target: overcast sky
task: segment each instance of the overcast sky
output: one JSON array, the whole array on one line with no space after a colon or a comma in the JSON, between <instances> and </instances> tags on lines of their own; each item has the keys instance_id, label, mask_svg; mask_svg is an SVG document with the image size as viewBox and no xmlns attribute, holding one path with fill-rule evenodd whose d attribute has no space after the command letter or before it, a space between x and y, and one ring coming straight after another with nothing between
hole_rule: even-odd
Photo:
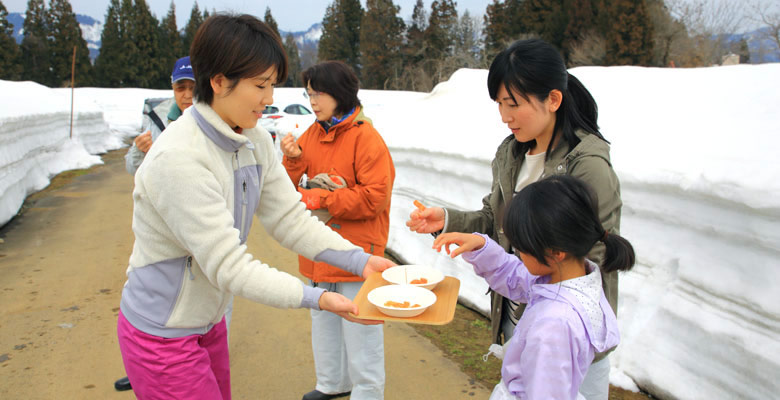
<instances>
[{"instance_id":1,"label":"overcast sky","mask_svg":"<svg viewBox=\"0 0 780 400\"><path fill-rule=\"evenodd\" d=\"M201 11L205 8L218 11L229 11L252 14L262 19L264 15L266 7L270 7L273 16L282 31L298 31L307 30L311 25L322 21L326 8L333 0L196 0ZM87 15L103 22L110 0L70 0L75 13ZM490 0L457 0L459 15L468 10L473 15L483 15ZM177 23L180 28L187 22L195 0L174 0L177 17ZM172 0L146 0L152 12L160 19L166 15ZM400 16L407 21L411 16L416 0L394 0L395 4L401 7ZM27 6L27 0L1 0L9 12L15 12L24 13ZM428 11L432 0L423 0ZM364 7L366 0L360 0ZM46 0L47 7L50 0Z\"/></svg>"}]
</instances>

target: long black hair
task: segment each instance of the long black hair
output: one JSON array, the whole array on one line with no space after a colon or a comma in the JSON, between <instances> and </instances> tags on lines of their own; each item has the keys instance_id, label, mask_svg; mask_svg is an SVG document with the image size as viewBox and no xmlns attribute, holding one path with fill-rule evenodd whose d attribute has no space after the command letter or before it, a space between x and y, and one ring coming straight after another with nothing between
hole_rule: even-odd
<instances>
[{"instance_id":1,"label":"long black hair","mask_svg":"<svg viewBox=\"0 0 780 400\"><path fill-rule=\"evenodd\" d=\"M576 129L581 129L606 141L600 132L597 122L598 112L596 102L590 93L577 78L568 73L561 55L551 44L539 39L517 40L496 56L490 67L487 82L490 97L495 101L500 87L503 85L512 99L516 101L513 91L519 94L526 100L533 96L542 102L548 97L551 91L557 89L563 94L563 100L556 113L556 120L550 145L554 144L559 131L571 150L581 141L575 134ZM516 142L513 149L515 156L523 154L536 145L535 140L526 143ZM548 149L546 158L551 153Z\"/></svg>"},{"instance_id":2,"label":"long black hair","mask_svg":"<svg viewBox=\"0 0 780 400\"><path fill-rule=\"evenodd\" d=\"M547 266L548 251L561 251L579 259L583 259L598 241L605 242L606 254L602 267L603 271L608 272L631 269L635 261L635 255L632 245L623 237L605 231L598 217L598 201L594 191L587 183L569 175L553 175L527 186L516 195L511 202L503 222L504 233L513 247L518 251L531 255Z\"/></svg>"}]
</instances>

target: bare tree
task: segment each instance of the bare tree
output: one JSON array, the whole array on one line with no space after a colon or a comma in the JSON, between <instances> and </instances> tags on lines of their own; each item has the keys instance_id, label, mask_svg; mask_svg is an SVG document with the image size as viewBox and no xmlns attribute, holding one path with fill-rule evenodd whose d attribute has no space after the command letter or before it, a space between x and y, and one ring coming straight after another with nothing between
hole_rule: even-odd
<instances>
[{"instance_id":1,"label":"bare tree","mask_svg":"<svg viewBox=\"0 0 780 400\"><path fill-rule=\"evenodd\" d=\"M740 2L729 0L666 0L665 4L673 18L682 23L687 28L689 40L686 47L690 58L686 63L692 66L719 63L723 55L728 35L738 32L744 24L744 20Z\"/></svg>"},{"instance_id":2,"label":"bare tree","mask_svg":"<svg viewBox=\"0 0 780 400\"><path fill-rule=\"evenodd\" d=\"M591 31L584 34L581 39L573 45L569 56L568 63L569 67L597 65L604 65L606 57L606 41L603 36L596 32Z\"/></svg>"},{"instance_id":3,"label":"bare tree","mask_svg":"<svg viewBox=\"0 0 780 400\"><path fill-rule=\"evenodd\" d=\"M780 5L775 1L755 1L750 6L750 13L747 17L750 22L758 27L758 39L762 42L761 47L765 46L764 41L770 41L774 44L776 54L780 55Z\"/></svg>"}]
</instances>

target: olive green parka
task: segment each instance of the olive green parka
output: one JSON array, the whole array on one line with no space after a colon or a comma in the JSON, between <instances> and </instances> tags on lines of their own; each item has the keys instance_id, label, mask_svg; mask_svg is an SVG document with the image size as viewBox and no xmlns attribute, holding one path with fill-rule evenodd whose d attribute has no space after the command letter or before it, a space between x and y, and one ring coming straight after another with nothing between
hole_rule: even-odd
<instances>
[{"instance_id":1,"label":"olive green parka","mask_svg":"<svg viewBox=\"0 0 780 400\"><path fill-rule=\"evenodd\" d=\"M569 151L569 144L562 137L545 162L542 177L559 174L567 174L583 180L593 187L598 197L599 217L605 230L610 233L619 234L619 229L622 205L619 181L611 165L609 153L610 147L608 143L594 135L578 129L575 133L581 142ZM492 164L492 192L483 198L483 209L476 211L462 211L448 208L444 232L479 232L488 235L497 242L509 253L511 246L503 232L502 225L505 208L512 199L519 171L526 154L513 155L513 146L516 141L513 135L509 135L499 146ZM491 314L492 338L495 343L501 343L501 317L503 302L503 296L491 291ZM604 292L613 310L617 313L618 283L618 272L606 273L602 270ZM601 267L605 254L605 248L603 242L597 242L586 257ZM523 303L518 308L516 317L520 317L525 308Z\"/></svg>"}]
</instances>

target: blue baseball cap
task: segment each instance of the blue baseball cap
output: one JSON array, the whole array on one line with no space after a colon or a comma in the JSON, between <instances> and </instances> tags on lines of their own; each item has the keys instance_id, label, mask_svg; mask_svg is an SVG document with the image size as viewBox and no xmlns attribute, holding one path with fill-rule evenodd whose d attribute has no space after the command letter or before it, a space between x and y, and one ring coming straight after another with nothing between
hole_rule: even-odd
<instances>
[{"instance_id":1,"label":"blue baseball cap","mask_svg":"<svg viewBox=\"0 0 780 400\"><path fill-rule=\"evenodd\" d=\"M172 84L180 80L185 79L195 81L195 80L189 56L186 56L177 60L175 64L172 73L171 78Z\"/></svg>"}]
</instances>

